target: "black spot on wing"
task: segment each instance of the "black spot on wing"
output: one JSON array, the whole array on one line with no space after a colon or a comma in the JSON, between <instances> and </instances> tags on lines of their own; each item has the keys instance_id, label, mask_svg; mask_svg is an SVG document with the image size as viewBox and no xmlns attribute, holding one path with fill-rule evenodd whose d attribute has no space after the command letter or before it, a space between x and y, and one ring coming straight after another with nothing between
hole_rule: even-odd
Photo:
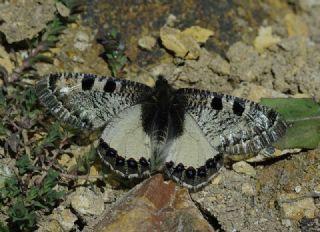
<instances>
[{"instance_id":1,"label":"black spot on wing","mask_svg":"<svg viewBox=\"0 0 320 232\"><path fill-rule=\"evenodd\" d=\"M143 157L141 157L139 161L139 164L144 167L148 167L149 165L148 161Z\"/></svg>"},{"instance_id":2,"label":"black spot on wing","mask_svg":"<svg viewBox=\"0 0 320 232\"><path fill-rule=\"evenodd\" d=\"M197 175L200 177L206 177L207 176L207 172L205 167L203 166L202 166L198 168L197 171Z\"/></svg>"},{"instance_id":3,"label":"black spot on wing","mask_svg":"<svg viewBox=\"0 0 320 232\"><path fill-rule=\"evenodd\" d=\"M186 170L185 174L187 178L194 178L196 175L196 170L192 167L188 167Z\"/></svg>"},{"instance_id":4,"label":"black spot on wing","mask_svg":"<svg viewBox=\"0 0 320 232\"><path fill-rule=\"evenodd\" d=\"M125 164L125 159L123 157L119 156L117 156L116 159L115 165L119 167L122 166L126 165Z\"/></svg>"},{"instance_id":5,"label":"black spot on wing","mask_svg":"<svg viewBox=\"0 0 320 232\"><path fill-rule=\"evenodd\" d=\"M49 89L54 90L55 88L56 83L59 78L59 75L57 74L51 74L49 77Z\"/></svg>"},{"instance_id":6,"label":"black spot on wing","mask_svg":"<svg viewBox=\"0 0 320 232\"><path fill-rule=\"evenodd\" d=\"M105 92L107 92L111 93L115 91L116 87L116 82L114 80L110 79L109 78L105 84L104 89Z\"/></svg>"},{"instance_id":7,"label":"black spot on wing","mask_svg":"<svg viewBox=\"0 0 320 232\"><path fill-rule=\"evenodd\" d=\"M233 105L233 109L232 107L234 114L235 114L239 116L243 116L242 115L245 109L244 103L239 101L240 100L234 100Z\"/></svg>"},{"instance_id":8,"label":"black spot on wing","mask_svg":"<svg viewBox=\"0 0 320 232\"><path fill-rule=\"evenodd\" d=\"M95 79L93 78L95 77L88 75L90 76L85 76L82 80L82 90L87 91L87 90L91 90L94 84Z\"/></svg>"},{"instance_id":9,"label":"black spot on wing","mask_svg":"<svg viewBox=\"0 0 320 232\"><path fill-rule=\"evenodd\" d=\"M112 157L116 157L117 155L117 151L115 149L111 148L109 148L106 153L106 156Z\"/></svg>"},{"instance_id":10,"label":"black spot on wing","mask_svg":"<svg viewBox=\"0 0 320 232\"><path fill-rule=\"evenodd\" d=\"M222 98L217 96L213 98L211 102L211 107L216 110L222 110L223 107L222 102Z\"/></svg>"},{"instance_id":11,"label":"black spot on wing","mask_svg":"<svg viewBox=\"0 0 320 232\"><path fill-rule=\"evenodd\" d=\"M127 160L128 167L130 168L137 169L138 165L136 161L132 158L131 158Z\"/></svg>"},{"instance_id":12,"label":"black spot on wing","mask_svg":"<svg viewBox=\"0 0 320 232\"><path fill-rule=\"evenodd\" d=\"M181 163L180 163L175 167L174 171L178 173L179 173L183 172L184 168L184 165Z\"/></svg>"}]
</instances>

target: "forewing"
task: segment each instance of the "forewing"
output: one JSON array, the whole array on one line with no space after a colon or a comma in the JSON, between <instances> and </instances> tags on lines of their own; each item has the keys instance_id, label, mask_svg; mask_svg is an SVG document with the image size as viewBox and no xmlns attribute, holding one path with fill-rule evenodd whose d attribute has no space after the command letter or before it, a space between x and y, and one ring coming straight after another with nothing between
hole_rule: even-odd
<instances>
[{"instance_id":1,"label":"forewing","mask_svg":"<svg viewBox=\"0 0 320 232\"><path fill-rule=\"evenodd\" d=\"M194 89L178 89L177 94L185 98L186 112L191 115L201 129L208 141L215 149L228 155L237 154L253 154L257 153L262 149L278 139L286 132L287 124L280 117L278 113L271 109L254 102L248 100L222 94Z\"/></svg>"},{"instance_id":2,"label":"forewing","mask_svg":"<svg viewBox=\"0 0 320 232\"><path fill-rule=\"evenodd\" d=\"M47 76L42 80L37 83L36 88L37 95L42 103L60 120L76 128L89 129L93 129L101 127L107 123L112 118L128 107L138 104L151 89L147 86L136 82L91 74L71 73L60 73L56 74L51 74Z\"/></svg>"}]
</instances>

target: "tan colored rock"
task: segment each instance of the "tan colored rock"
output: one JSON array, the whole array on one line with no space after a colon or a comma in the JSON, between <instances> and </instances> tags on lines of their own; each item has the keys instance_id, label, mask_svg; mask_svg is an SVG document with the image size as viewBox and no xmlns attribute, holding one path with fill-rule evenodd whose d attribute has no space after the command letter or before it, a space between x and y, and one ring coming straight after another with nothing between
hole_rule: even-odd
<instances>
[{"instance_id":1,"label":"tan colored rock","mask_svg":"<svg viewBox=\"0 0 320 232\"><path fill-rule=\"evenodd\" d=\"M139 47L148 51L150 51L155 47L156 43L156 39L150 36L145 36L141 38L138 41L138 45Z\"/></svg>"},{"instance_id":2,"label":"tan colored rock","mask_svg":"<svg viewBox=\"0 0 320 232\"><path fill-rule=\"evenodd\" d=\"M271 47L272 45L276 44L281 41L280 37L272 35L272 27L270 26L268 27L260 27L258 32L258 36L255 39L253 43L257 51L261 53L262 52L267 48Z\"/></svg>"},{"instance_id":3,"label":"tan colored rock","mask_svg":"<svg viewBox=\"0 0 320 232\"><path fill-rule=\"evenodd\" d=\"M71 204L72 208L78 213L82 215L99 215L103 212L104 208L104 205L103 198L102 194L98 194L94 192L87 188L81 187L76 189L76 191L69 195L69 197Z\"/></svg>"},{"instance_id":4,"label":"tan colored rock","mask_svg":"<svg viewBox=\"0 0 320 232\"><path fill-rule=\"evenodd\" d=\"M243 183L241 187L241 189L242 193L248 196L255 196L256 194L256 192L254 188L251 184L246 182L247 183Z\"/></svg>"},{"instance_id":5,"label":"tan colored rock","mask_svg":"<svg viewBox=\"0 0 320 232\"><path fill-rule=\"evenodd\" d=\"M45 28L48 22L52 20L55 16L55 1L51 0L35 0L23 1L15 1L10 4L0 4L0 20L3 21L0 26L0 30L5 34L8 43L18 42L27 39L31 39L37 35L41 31Z\"/></svg>"},{"instance_id":6,"label":"tan colored rock","mask_svg":"<svg viewBox=\"0 0 320 232\"><path fill-rule=\"evenodd\" d=\"M70 14L70 9L64 5L64 4L60 2L56 2L55 6L56 5L57 10L61 16L66 17L68 17Z\"/></svg>"},{"instance_id":7,"label":"tan colored rock","mask_svg":"<svg viewBox=\"0 0 320 232\"><path fill-rule=\"evenodd\" d=\"M282 195L278 200L281 210L283 217L286 218L296 220L300 220L305 217L308 218L314 218L316 215L317 211L317 207L315 206L313 198L309 197L305 198L299 198L295 195L287 194L286 195ZM296 199L293 198L296 197Z\"/></svg>"},{"instance_id":8,"label":"tan colored rock","mask_svg":"<svg viewBox=\"0 0 320 232\"><path fill-rule=\"evenodd\" d=\"M64 228L62 228L57 220L51 220L49 221L44 223L40 225L38 229L37 228L36 232L54 232L52 231L59 232L64 232L66 231L62 229Z\"/></svg>"},{"instance_id":9,"label":"tan colored rock","mask_svg":"<svg viewBox=\"0 0 320 232\"><path fill-rule=\"evenodd\" d=\"M63 230L64 231L71 231L74 226L75 221L79 219L77 217L76 215L72 213L70 209L66 209L61 207L58 207L58 208L54 210L52 216L51 214L52 221L58 221L58 222Z\"/></svg>"},{"instance_id":10,"label":"tan colored rock","mask_svg":"<svg viewBox=\"0 0 320 232\"><path fill-rule=\"evenodd\" d=\"M246 84L241 86L233 91L232 94L233 95L239 97L245 98L256 102L259 102L261 98L284 98L288 97L284 94L271 89L265 88L265 87L250 83L246 83Z\"/></svg>"},{"instance_id":11,"label":"tan colored rock","mask_svg":"<svg viewBox=\"0 0 320 232\"><path fill-rule=\"evenodd\" d=\"M308 37L309 35L309 29L307 24L303 21L302 17L293 13L287 13L289 14L285 15L284 19L287 29L288 35L289 37L294 36L301 36Z\"/></svg>"},{"instance_id":12,"label":"tan colored rock","mask_svg":"<svg viewBox=\"0 0 320 232\"><path fill-rule=\"evenodd\" d=\"M256 170L249 164L244 161L239 161L241 162L234 163L232 166L232 167L235 172L245 174L253 177L256 176Z\"/></svg>"},{"instance_id":13,"label":"tan colored rock","mask_svg":"<svg viewBox=\"0 0 320 232\"><path fill-rule=\"evenodd\" d=\"M212 69L213 72L224 75L230 75L230 66L229 62L228 62L219 55L218 55L214 57L208 65L209 68Z\"/></svg>"},{"instance_id":14,"label":"tan colored rock","mask_svg":"<svg viewBox=\"0 0 320 232\"><path fill-rule=\"evenodd\" d=\"M177 187L173 181L164 182L162 175L156 175L137 186L116 203L110 210L106 211L96 224L92 226L90 231L107 232L111 232L115 231L122 232L127 232L162 231L214 231L213 229L202 216L190 197L187 189Z\"/></svg>"},{"instance_id":15,"label":"tan colored rock","mask_svg":"<svg viewBox=\"0 0 320 232\"><path fill-rule=\"evenodd\" d=\"M6 51L3 46L0 45L0 65L4 67L8 73L9 74L11 74L14 68L14 64L11 61L9 55Z\"/></svg>"},{"instance_id":16,"label":"tan colored rock","mask_svg":"<svg viewBox=\"0 0 320 232\"><path fill-rule=\"evenodd\" d=\"M199 57L200 53L200 47L199 45L193 37L183 35L180 30L165 26L160 29L160 36L163 46L169 50L174 52L175 56L187 59L196 59Z\"/></svg>"},{"instance_id":17,"label":"tan colored rock","mask_svg":"<svg viewBox=\"0 0 320 232\"><path fill-rule=\"evenodd\" d=\"M208 39L209 37L214 35L214 32L210 30L203 28L202 28L199 26L193 26L189 28L188 28L183 31L182 31L181 35L184 36L191 36L196 42L201 43L205 43Z\"/></svg>"}]
</instances>

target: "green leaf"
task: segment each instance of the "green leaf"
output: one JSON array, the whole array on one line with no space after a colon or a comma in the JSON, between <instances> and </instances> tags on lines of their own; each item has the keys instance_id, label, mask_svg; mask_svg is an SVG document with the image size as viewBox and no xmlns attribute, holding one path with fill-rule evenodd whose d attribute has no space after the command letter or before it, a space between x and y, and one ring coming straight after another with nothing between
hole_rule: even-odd
<instances>
[{"instance_id":1,"label":"green leaf","mask_svg":"<svg viewBox=\"0 0 320 232\"><path fill-rule=\"evenodd\" d=\"M16 177L10 177L5 180L4 187L0 189L0 199L4 200L5 199L11 199L16 197L20 192L18 180Z\"/></svg>"},{"instance_id":2,"label":"green leaf","mask_svg":"<svg viewBox=\"0 0 320 232\"><path fill-rule=\"evenodd\" d=\"M286 135L274 144L277 148L281 149L302 148L310 149L314 149L318 147L320 143L320 104L311 99L282 98L278 99L266 99L261 99L261 103L264 105L272 108L281 114L282 117L290 124L290 128L288 128Z\"/></svg>"},{"instance_id":3,"label":"green leaf","mask_svg":"<svg viewBox=\"0 0 320 232\"><path fill-rule=\"evenodd\" d=\"M33 185L27 193L26 196L26 201L30 202L35 199L39 196L39 192L40 192L38 187L34 186Z\"/></svg>"},{"instance_id":4,"label":"green leaf","mask_svg":"<svg viewBox=\"0 0 320 232\"><path fill-rule=\"evenodd\" d=\"M4 125L3 122L0 121L0 135L6 135L7 131L7 130Z\"/></svg>"},{"instance_id":5,"label":"green leaf","mask_svg":"<svg viewBox=\"0 0 320 232\"><path fill-rule=\"evenodd\" d=\"M22 199L20 198L18 198L16 202L8 211L8 216L10 217L10 221L12 225L13 224L21 230L23 231L28 230L35 227L36 223L36 215L34 211L29 211L29 210L24 204Z\"/></svg>"},{"instance_id":6,"label":"green leaf","mask_svg":"<svg viewBox=\"0 0 320 232\"><path fill-rule=\"evenodd\" d=\"M34 166L32 165L31 160L30 160L28 155L26 154L22 156L16 161L16 167L18 168L20 176L21 175L23 175L28 172L32 172L34 170Z\"/></svg>"},{"instance_id":7,"label":"green leaf","mask_svg":"<svg viewBox=\"0 0 320 232\"><path fill-rule=\"evenodd\" d=\"M57 183L57 179L59 175L60 174L56 171L50 168L46 176L43 181L41 189L42 193L42 194L46 193L52 189Z\"/></svg>"},{"instance_id":8,"label":"green leaf","mask_svg":"<svg viewBox=\"0 0 320 232\"><path fill-rule=\"evenodd\" d=\"M43 148L48 146L52 146L55 141L63 138L63 134L64 133L60 132L60 124L57 122L55 122L50 128L47 135L39 144L36 150L36 153L39 153Z\"/></svg>"},{"instance_id":9,"label":"green leaf","mask_svg":"<svg viewBox=\"0 0 320 232\"><path fill-rule=\"evenodd\" d=\"M90 150L87 154L86 154L78 159L77 162L77 169L78 173L88 173L91 165L95 162L96 158L96 150L93 145L92 147L91 145Z\"/></svg>"},{"instance_id":10,"label":"green leaf","mask_svg":"<svg viewBox=\"0 0 320 232\"><path fill-rule=\"evenodd\" d=\"M0 232L10 232L9 228L1 222L0 223Z\"/></svg>"}]
</instances>

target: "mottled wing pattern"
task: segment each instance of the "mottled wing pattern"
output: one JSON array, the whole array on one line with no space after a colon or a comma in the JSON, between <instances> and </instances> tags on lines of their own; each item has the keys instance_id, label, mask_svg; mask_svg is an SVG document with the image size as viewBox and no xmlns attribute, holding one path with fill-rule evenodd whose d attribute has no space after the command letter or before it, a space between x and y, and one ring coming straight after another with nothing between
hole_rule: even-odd
<instances>
[{"instance_id":1,"label":"mottled wing pattern","mask_svg":"<svg viewBox=\"0 0 320 232\"><path fill-rule=\"evenodd\" d=\"M125 109L140 102L145 94L152 90L148 86L135 82L90 74L72 73L59 73L48 75L36 85L36 91L41 102L60 120L76 128L87 129L95 129L104 126L112 118Z\"/></svg>"},{"instance_id":2,"label":"mottled wing pattern","mask_svg":"<svg viewBox=\"0 0 320 232\"><path fill-rule=\"evenodd\" d=\"M191 115L201 129L204 135L212 146L220 152L226 153L226 155L241 154L256 154L262 149L278 139L286 132L287 125L274 110L254 102L248 100L213 92L206 91L195 89L179 89L177 93L186 98L186 112Z\"/></svg>"},{"instance_id":3,"label":"mottled wing pattern","mask_svg":"<svg viewBox=\"0 0 320 232\"><path fill-rule=\"evenodd\" d=\"M85 129L94 129L106 126L101 137L97 152L103 162L110 168L122 177L129 178L137 177L144 178L150 174L150 149L148 144L142 143L149 139L142 129L140 104L152 89L147 86L136 82L89 74L71 73L62 73L58 74L51 74L39 82L35 88L41 102L60 120L76 128Z\"/></svg>"}]
</instances>

